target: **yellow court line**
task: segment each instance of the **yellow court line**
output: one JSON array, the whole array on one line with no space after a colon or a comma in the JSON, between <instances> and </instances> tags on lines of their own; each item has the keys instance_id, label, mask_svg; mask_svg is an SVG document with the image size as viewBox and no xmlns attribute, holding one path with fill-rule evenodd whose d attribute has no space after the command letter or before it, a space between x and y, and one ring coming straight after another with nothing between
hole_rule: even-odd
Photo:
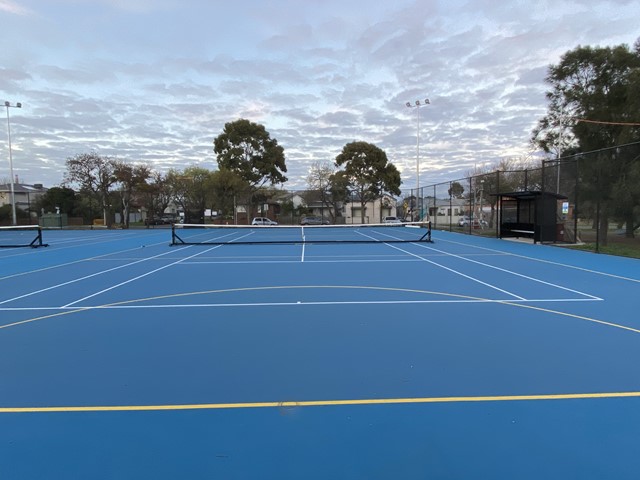
<instances>
[{"instance_id":1,"label":"yellow court line","mask_svg":"<svg viewBox=\"0 0 640 480\"><path fill-rule=\"evenodd\" d=\"M55 313L48 315L32 318L19 321L3 325L0 325L0 330L21 325L35 322L45 320L56 317L77 313L83 311L90 310L91 308L82 307L77 309L71 310L67 310L60 312Z\"/></svg>"},{"instance_id":2,"label":"yellow court line","mask_svg":"<svg viewBox=\"0 0 640 480\"><path fill-rule=\"evenodd\" d=\"M579 315L555 310L548 309L541 307L526 304L514 303L507 301L503 301L501 302L497 302L507 305L550 313L586 321L594 323L608 326L637 333L640 333L640 329L636 329L622 325Z\"/></svg>"},{"instance_id":3,"label":"yellow court line","mask_svg":"<svg viewBox=\"0 0 640 480\"><path fill-rule=\"evenodd\" d=\"M282 408L305 407L338 406L412 404L437 403L461 403L484 402L560 400L585 399L636 398L640 398L640 392L604 392L596 393L553 394L535 395L489 396L402 398L329 400L303 401L232 403L202 404L150 405L108 406L69 406L47 407L0 407L0 413L41 413L64 412L108 412L131 411L169 411L192 410L238 409L253 408Z\"/></svg>"}]
</instances>

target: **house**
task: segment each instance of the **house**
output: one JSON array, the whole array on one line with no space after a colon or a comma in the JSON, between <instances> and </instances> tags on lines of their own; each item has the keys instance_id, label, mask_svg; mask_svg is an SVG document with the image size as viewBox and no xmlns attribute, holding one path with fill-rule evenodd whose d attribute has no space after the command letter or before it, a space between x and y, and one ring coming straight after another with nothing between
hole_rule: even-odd
<instances>
[{"instance_id":1,"label":"house","mask_svg":"<svg viewBox=\"0 0 640 480\"><path fill-rule=\"evenodd\" d=\"M425 199L425 203L428 207L429 214L432 222L436 224L457 224L463 216L468 214L469 208L468 200L455 198L438 199L430 198Z\"/></svg>"},{"instance_id":2,"label":"house","mask_svg":"<svg viewBox=\"0 0 640 480\"><path fill-rule=\"evenodd\" d=\"M335 208L327 198L323 198L323 195L327 195L327 193L316 190L308 190L301 195L302 201L300 207L304 208L303 216L316 216L332 223L343 223L342 212L341 203L339 204L337 212Z\"/></svg>"},{"instance_id":3,"label":"house","mask_svg":"<svg viewBox=\"0 0 640 480\"><path fill-rule=\"evenodd\" d=\"M362 212L362 206L360 201L356 196L352 196L344 205L342 211L346 224L377 223L381 223L383 217L390 216L397 216L397 200L392 196L384 194L377 199L366 203L364 207L364 212Z\"/></svg>"},{"instance_id":4,"label":"house","mask_svg":"<svg viewBox=\"0 0 640 480\"><path fill-rule=\"evenodd\" d=\"M34 184L32 185L20 183L17 180L13 185L13 189L16 208L20 209L31 214L31 216L37 216L38 212L34 209L38 199L49 190L41 184ZM0 184L0 206L11 205L11 185L9 182L4 184Z\"/></svg>"}]
</instances>

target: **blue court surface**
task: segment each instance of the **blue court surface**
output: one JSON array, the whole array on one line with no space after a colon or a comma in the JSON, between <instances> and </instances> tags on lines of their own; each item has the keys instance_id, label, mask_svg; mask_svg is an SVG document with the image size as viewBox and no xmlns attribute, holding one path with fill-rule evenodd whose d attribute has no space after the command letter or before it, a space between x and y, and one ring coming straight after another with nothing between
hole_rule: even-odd
<instances>
[{"instance_id":1,"label":"blue court surface","mask_svg":"<svg viewBox=\"0 0 640 480\"><path fill-rule=\"evenodd\" d=\"M0 249L0 479L595 479L638 479L640 475L640 261L596 255L559 248L433 231L434 243L215 245L171 245L169 229L142 231L44 231L45 248Z\"/></svg>"}]
</instances>

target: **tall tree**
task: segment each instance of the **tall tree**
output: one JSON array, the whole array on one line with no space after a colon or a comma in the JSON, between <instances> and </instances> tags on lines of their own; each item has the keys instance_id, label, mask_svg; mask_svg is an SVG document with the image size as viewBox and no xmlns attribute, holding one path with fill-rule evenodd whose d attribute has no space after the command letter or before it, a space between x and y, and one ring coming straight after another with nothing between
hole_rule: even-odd
<instances>
[{"instance_id":1,"label":"tall tree","mask_svg":"<svg viewBox=\"0 0 640 480\"><path fill-rule=\"evenodd\" d=\"M95 195L100 203L102 209L104 221L106 225L110 225L111 221L111 217L108 213L109 207L109 199L112 187L117 180L115 173L115 160L109 157L104 157L95 152L78 154L66 160L67 171L65 175L65 185L77 185L82 192Z\"/></svg>"},{"instance_id":2,"label":"tall tree","mask_svg":"<svg viewBox=\"0 0 640 480\"><path fill-rule=\"evenodd\" d=\"M54 213L57 211L72 216L75 212L77 199L76 196L76 192L70 188L62 186L49 188L36 202L36 209L41 210L46 213Z\"/></svg>"},{"instance_id":3,"label":"tall tree","mask_svg":"<svg viewBox=\"0 0 640 480\"><path fill-rule=\"evenodd\" d=\"M331 175L329 179L330 182L329 193L330 202L332 209L335 213L336 217L340 217L343 205L348 201L350 193L348 179L343 171L337 171Z\"/></svg>"},{"instance_id":4,"label":"tall tree","mask_svg":"<svg viewBox=\"0 0 640 480\"><path fill-rule=\"evenodd\" d=\"M636 126L639 90L640 50L637 43L634 52L625 45L613 47L579 47L565 54L558 65L551 65L546 80L552 88L547 94L549 102L548 113L539 123L533 134L532 142L544 150L557 154L565 152L569 146L583 152L599 150L634 141L640 140L640 129ZM589 156L580 165L581 194L583 199L600 205L600 223L597 227L606 232L612 215L623 214L628 225L634 223L633 209L626 209L626 213L619 212L617 205L628 204L629 193L626 189L640 189L640 185L625 185L624 189L616 187L622 177L627 178L634 162L624 156L601 153ZM601 235L602 241L606 245L606 235ZM570 143L563 143L568 138L572 139Z\"/></svg>"},{"instance_id":5,"label":"tall tree","mask_svg":"<svg viewBox=\"0 0 640 480\"><path fill-rule=\"evenodd\" d=\"M156 171L152 171L148 180L139 186L138 191L139 202L144 206L147 211L148 218L158 217L162 215L172 200L172 193L169 184L165 175Z\"/></svg>"},{"instance_id":6,"label":"tall tree","mask_svg":"<svg viewBox=\"0 0 640 480\"><path fill-rule=\"evenodd\" d=\"M453 183L452 181L450 188L448 189L448 193L450 197L457 198L457 199L462 198L465 190L463 186L459 182L455 181Z\"/></svg>"},{"instance_id":7,"label":"tall tree","mask_svg":"<svg viewBox=\"0 0 640 480\"><path fill-rule=\"evenodd\" d=\"M255 189L267 184L278 184L286 182L287 178L284 174L287 170L285 162L284 150L278 143L276 139L272 139L264 126L244 119L239 120L225 124L224 131L214 140L214 149L220 169L230 170L236 173Z\"/></svg>"},{"instance_id":8,"label":"tall tree","mask_svg":"<svg viewBox=\"0 0 640 480\"><path fill-rule=\"evenodd\" d=\"M365 209L367 203L378 198L384 193L395 195L400 195L400 188L401 180L399 172L393 164L389 163L385 152L375 145L365 142L351 142L344 146L342 151L336 158L335 163L337 167L343 167L344 176L361 205L361 222L365 224Z\"/></svg>"},{"instance_id":9,"label":"tall tree","mask_svg":"<svg viewBox=\"0 0 640 480\"><path fill-rule=\"evenodd\" d=\"M184 212L186 223L204 223L205 211L209 197L211 171L200 167L193 166L185 169L184 171L170 170L167 175L167 182L171 189L173 200L181 207Z\"/></svg>"},{"instance_id":10,"label":"tall tree","mask_svg":"<svg viewBox=\"0 0 640 480\"><path fill-rule=\"evenodd\" d=\"M117 191L120 208L121 222L124 228L129 228L129 215L132 199L136 198L151 175L151 168L146 165L132 165L117 159L114 163L114 173L119 187Z\"/></svg>"},{"instance_id":11,"label":"tall tree","mask_svg":"<svg viewBox=\"0 0 640 480\"><path fill-rule=\"evenodd\" d=\"M234 208L240 201L243 205L246 201L249 190L249 185L236 173L232 171L224 169L212 172L209 180L211 204L214 209L217 210L222 217L230 217L234 212Z\"/></svg>"},{"instance_id":12,"label":"tall tree","mask_svg":"<svg viewBox=\"0 0 640 480\"><path fill-rule=\"evenodd\" d=\"M307 205L311 200L315 202L319 202L323 209L326 207L332 223L336 223L336 218L340 213L340 208L342 204L348 197L348 186L341 175L336 175L336 170L335 166L329 162L315 162L311 167L307 176L308 195Z\"/></svg>"}]
</instances>

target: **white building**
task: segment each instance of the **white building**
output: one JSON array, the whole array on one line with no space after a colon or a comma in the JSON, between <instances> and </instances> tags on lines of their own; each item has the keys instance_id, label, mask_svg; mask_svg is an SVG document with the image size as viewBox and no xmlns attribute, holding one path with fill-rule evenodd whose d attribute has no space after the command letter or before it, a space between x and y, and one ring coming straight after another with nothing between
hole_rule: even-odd
<instances>
[{"instance_id":1,"label":"white building","mask_svg":"<svg viewBox=\"0 0 640 480\"><path fill-rule=\"evenodd\" d=\"M28 185L16 182L13 186L16 207L24 211L37 215L35 211L35 205L39 197L46 193L49 190L41 184ZM0 184L0 206L11 205L11 184Z\"/></svg>"},{"instance_id":2,"label":"white building","mask_svg":"<svg viewBox=\"0 0 640 480\"><path fill-rule=\"evenodd\" d=\"M384 195L377 199L366 203L364 207L364 215L363 215L361 202L354 197L344 204L343 209L343 215L347 224L360 224L381 223L382 219L387 216L397 216L397 200L393 197L389 195Z\"/></svg>"}]
</instances>

